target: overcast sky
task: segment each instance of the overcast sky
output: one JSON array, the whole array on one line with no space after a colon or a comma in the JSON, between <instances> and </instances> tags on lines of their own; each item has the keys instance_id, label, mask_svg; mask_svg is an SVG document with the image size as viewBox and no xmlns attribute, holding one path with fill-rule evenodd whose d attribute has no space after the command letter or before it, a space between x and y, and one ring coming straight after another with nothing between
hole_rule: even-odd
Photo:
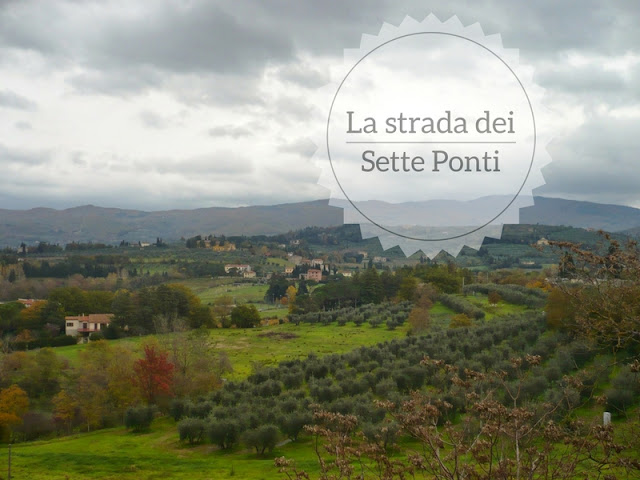
<instances>
[{"instance_id":1,"label":"overcast sky","mask_svg":"<svg viewBox=\"0 0 640 480\"><path fill-rule=\"evenodd\" d=\"M314 152L313 135L325 120L317 105L319 88L328 83L346 48L358 48L362 33L377 34L384 22L398 25L407 14L420 21L431 12L443 21L456 14L464 25L479 23L486 34L500 33L505 47L520 49L520 61L535 67L535 81L547 91L543 101L556 118L551 126L555 137L548 149L553 161L543 169L545 183L535 194L640 206L640 5L637 1L565 0L414 1L402 0L332 1L317 0L141 1L18 1L0 2L0 208L67 207L87 204L149 210L284 203L326 198L329 192L317 184L319 172L309 157Z\"/></svg>"}]
</instances>

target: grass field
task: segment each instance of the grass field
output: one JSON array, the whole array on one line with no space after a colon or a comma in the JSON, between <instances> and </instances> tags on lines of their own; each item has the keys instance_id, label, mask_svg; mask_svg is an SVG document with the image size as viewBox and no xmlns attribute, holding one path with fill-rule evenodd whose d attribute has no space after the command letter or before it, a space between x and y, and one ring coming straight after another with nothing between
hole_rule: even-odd
<instances>
[{"instance_id":1,"label":"grass field","mask_svg":"<svg viewBox=\"0 0 640 480\"><path fill-rule=\"evenodd\" d=\"M12 478L33 480L128 479L142 480L165 479L211 480L232 478L243 479L283 479L274 466L273 459L283 455L296 460L299 466L313 472L317 471L317 464L311 448L311 440L307 439L279 447L269 454L261 457L247 450L220 452L210 445L189 447L179 442L174 423L171 419L164 418L155 421L149 433L139 434L128 433L124 428L109 429L50 440L13 445L12 454ZM6 447L1 456L6 459ZM3 460L1 470L6 465Z\"/></svg>"},{"instance_id":2,"label":"grass field","mask_svg":"<svg viewBox=\"0 0 640 480\"><path fill-rule=\"evenodd\" d=\"M232 297L235 303L260 303L264 302L264 297L268 287L267 285L258 285L250 284L234 285L234 279L201 279L193 279L177 282L188 287L199 297L203 304L212 304L216 298L226 295Z\"/></svg>"},{"instance_id":3,"label":"grass field","mask_svg":"<svg viewBox=\"0 0 640 480\"><path fill-rule=\"evenodd\" d=\"M234 369L229 378L240 378L249 374L254 363L265 365L273 365L283 360L306 357L309 353L314 352L319 355L345 352L363 345L370 345L406 335L408 324L391 331L383 327L373 328L366 324L358 327L351 323L341 327L335 324L327 326L304 324L297 326L290 324L267 326L251 329L210 329L211 344L217 349L227 354ZM73 363L77 363L79 353L87 346L81 344L54 348L55 352ZM111 341L130 346L135 351L140 351L142 342L150 341L152 337L133 337Z\"/></svg>"},{"instance_id":4,"label":"grass field","mask_svg":"<svg viewBox=\"0 0 640 480\"><path fill-rule=\"evenodd\" d=\"M512 314L516 314L521 313L527 310L527 306L510 304L502 301L495 305L489 305L488 298L486 295L479 295L475 296L471 295L466 295L465 299L471 303L485 311L485 320L491 320L497 317Z\"/></svg>"}]
</instances>

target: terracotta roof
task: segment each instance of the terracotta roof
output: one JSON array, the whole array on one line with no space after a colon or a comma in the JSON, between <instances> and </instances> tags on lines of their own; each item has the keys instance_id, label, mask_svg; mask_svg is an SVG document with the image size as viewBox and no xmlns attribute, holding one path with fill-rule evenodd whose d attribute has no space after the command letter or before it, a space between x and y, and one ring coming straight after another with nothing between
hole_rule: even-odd
<instances>
[{"instance_id":1,"label":"terracotta roof","mask_svg":"<svg viewBox=\"0 0 640 480\"><path fill-rule=\"evenodd\" d=\"M90 315L70 316L66 316L65 321L73 320L77 320L83 322L105 324L109 324L113 320L114 314L88 314Z\"/></svg>"}]
</instances>

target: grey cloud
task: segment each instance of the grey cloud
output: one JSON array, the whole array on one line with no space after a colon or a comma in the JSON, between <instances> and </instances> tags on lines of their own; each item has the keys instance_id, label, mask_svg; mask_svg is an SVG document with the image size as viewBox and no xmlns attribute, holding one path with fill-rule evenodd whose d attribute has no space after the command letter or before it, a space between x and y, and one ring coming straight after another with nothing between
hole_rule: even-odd
<instances>
[{"instance_id":1,"label":"grey cloud","mask_svg":"<svg viewBox=\"0 0 640 480\"><path fill-rule=\"evenodd\" d=\"M315 106L308 103L305 99L300 97L281 96L276 99L273 105L276 118L281 123L287 124L293 122L298 123L309 122L319 117L320 112L318 110Z\"/></svg>"},{"instance_id":2,"label":"grey cloud","mask_svg":"<svg viewBox=\"0 0 640 480\"><path fill-rule=\"evenodd\" d=\"M15 129L16 128L22 130L30 130L32 129L32 125L28 122L24 121L19 121L14 124Z\"/></svg>"},{"instance_id":3,"label":"grey cloud","mask_svg":"<svg viewBox=\"0 0 640 480\"><path fill-rule=\"evenodd\" d=\"M362 33L377 34L383 21L398 25L408 13L420 21L431 11L443 21L457 14L464 25L480 22L486 34L501 33L505 47L519 48L524 63L541 64L538 78L550 93L570 97L577 106L589 106L589 101L629 106L640 103L640 69L622 76L594 67L571 69L563 62L567 51L587 57L640 53L640 2L624 0L590 0L484 1L352 0L344 3L319 0L223 0L216 2L200 0L179 3L143 2L128 10L127 4L70 1L40 2L26 0L0 4L0 58L19 57L20 52L44 58L46 67L67 74L66 80L76 93L129 96L160 88L189 106L213 105L236 110L259 121L286 125L316 121L317 113L298 90L284 97L259 90L265 68L275 72L284 87L314 88L323 84L326 74L312 62L317 57L341 59L342 49L358 47ZM591 198L637 198L638 175L634 156L639 150L637 121L594 118L552 150L553 162L544 170L547 182L540 193ZM253 163L223 151L210 156L129 164L114 160L107 165L114 172L127 169L123 177L135 177L138 171L162 172L195 181L199 177L245 178L261 166L261 158ZM156 206L173 202L198 206L198 199L145 198L145 192L119 190L116 184L110 193L90 192L81 197L61 187L60 197L46 199L34 189L24 193L24 198L42 198L41 203L85 203L90 194L94 203ZM311 190L303 171L299 178L291 172L291 190L273 193L271 181L261 178L247 193L213 194L206 201L242 203L300 200ZM51 161L49 153L0 149L0 164L40 166ZM250 125L222 125L208 131L212 137L246 138ZM293 139L280 145L279 152L305 155L312 149L302 141ZM163 119L153 112L142 113L141 120L160 127ZM11 121L16 128L29 129L29 123ZM22 96L22 109L36 106Z\"/></svg>"},{"instance_id":4,"label":"grey cloud","mask_svg":"<svg viewBox=\"0 0 640 480\"><path fill-rule=\"evenodd\" d=\"M177 99L188 105L214 105L222 107L229 107L238 105L259 106L264 104L263 93L259 90L260 85L259 78L254 76L207 74L200 75L174 75L166 78L163 85L174 93Z\"/></svg>"},{"instance_id":5,"label":"grey cloud","mask_svg":"<svg viewBox=\"0 0 640 480\"><path fill-rule=\"evenodd\" d=\"M144 125L151 128L162 129L167 127L168 123L166 119L157 113L146 110L139 113L139 117Z\"/></svg>"},{"instance_id":6,"label":"grey cloud","mask_svg":"<svg viewBox=\"0 0 640 480\"><path fill-rule=\"evenodd\" d=\"M125 93L165 84L166 75L192 73L225 76L256 76L268 65L280 65L282 79L312 88L322 84L324 76L311 65L301 64L299 52L327 54L340 57L344 47L357 47L362 33L377 34L383 21L398 24L408 14L420 20L432 12L443 21L456 14L464 24L480 22L486 33L501 33L506 46L520 48L525 57L549 57L550 53L571 50L600 53L608 55L635 50L640 43L640 4L623 0L614 0L603 4L600 0L515 2L496 0L470 4L465 0L453 0L449 2L406 0L356 0L345 2L270 0L228 0L213 3L202 0L183 4L145 2L142 8L123 14L107 5L98 10L83 2L16 2L0 10L0 41L4 46L35 50L69 63L81 65L88 71L70 78L70 82L81 92ZM225 104L257 102L257 96L222 87L218 96L215 89L209 89L209 102ZM185 97L184 101L196 103L201 93Z\"/></svg>"},{"instance_id":7,"label":"grey cloud","mask_svg":"<svg viewBox=\"0 0 640 480\"><path fill-rule=\"evenodd\" d=\"M327 84L330 80L329 72L321 70L308 63L297 62L282 66L278 72L280 79L300 85L309 88L318 88Z\"/></svg>"},{"instance_id":8,"label":"grey cloud","mask_svg":"<svg viewBox=\"0 0 640 480\"><path fill-rule=\"evenodd\" d=\"M591 199L595 201L629 203L631 199L638 200L638 186L640 182L637 154L640 150L640 138L637 133L640 129L640 118L627 119L602 117L590 120L568 137L551 145L549 149L554 161L542 169L547 184L535 190L538 195L562 196L569 198Z\"/></svg>"},{"instance_id":9,"label":"grey cloud","mask_svg":"<svg viewBox=\"0 0 640 480\"><path fill-rule=\"evenodd\" d=\"M191 3L190 8L183 5L169 4L148 12L148 16L141 22L137 19L108 23L100 32L93 46L97 50L99 60L113 65L147 64L175 72L199 72L242 73L259 71L266 63L289 58L293 52L291 40L282 32L265 25L250 14L242 17L221 7L213 2L200 1Z\"/></svg>"},{"instance_id":10,"label":"grey cloud","mask_svg":"<svg viewBox=\"0 0 640 480\"><path fill-rule=\"evenodd\" d=\"M69 76L68 81L74 88L77 93L86 94L101 94L125 96L133 95L148 89L162 86L163 78L162 73L143 65L112 71L90 70Z\"/></svg>"},{"instance_id":11,"label":"grey cloud","mask_svg":"<svg viewBox=\"0 0 640 480\"><path fill-rule=\"evenodd\" d=\"M71 161L73 165L77 166L84 167L88 166L88 163L86 159L86 155L84 153L80 152L73 152L71 156Z\"/></svg>"},{"instance_id":12,"label":"grey cloud","mask_svg":"<svg viewBox=\"0 0 640 480\"><path fill-rule=\"evenodd\" d=\"M9 90L0 91L0 107L4 107L30 111L36 110L36 104L32 101L27 98Z\"/></svg>"},{"instance_id":13,"label":"grey cloud","mask_svg":"<svg viewBox=\"0 0 640 480\"><path fill-rule=\"evenodd\" d=\"M213 137L230 137L235 139L245 137L252 136L252 130L246 126L228 125L221 125L209 129L207 134Z\"/></svg>"},{"instance_id":14,"label":"grey cloud","mask_svg":"<svg viewBox=\"0 0 640 480\"><path fill-rule=\"evenodd\" d=\"M5 166L7 165L30 166L40 166L48 163L52 160L49 152L41 152L8 147L0 144L0 164Z\"/></svg>"},{"instance_id":15,"label":"grey cloud","mask_svg":"<svg viewBox=\"0 0 640 480\"><path fill-rule=\"evenodd\" d=\"M244 157L232 152L218 152L208 155L193 156L185 159L151 159L139 160L135 162L136 170L143 171L145 170L157 172L163 174L176 174L187 177L216 176L240 176L249 174L253 172L255 167L251 159Z\"/></svg>"},{"instance_id":16,"label":"grey cloud","mask_svg":"<svg viewBox=\"0 0 640 480\"><path fill-rule=\"evenodd\" d=\"M287 143L281 144L278 148L278 152L289 153L293 153L305 158L310 158L316 151L318 147L314 142L307 138L301 138Z\"/></svg>"},{"instance_id":17,"label":"grey cloud","mask_svg":"<svg viewBox=\"0 0 640 480\"><path fill-rule=\"evenodd\" d=\"M560 95L586 107L596 106L604 102L614 107L625 106L640 103L640 65L625 71L607 70L600 66L590 65L573 68L559 61L552 66L546 66L537 70L536 80L545 88L550 96L556 96Z\"/></svg>"},{"instance_id":18,"label":"grey cloud","mask_svg":"<svg viewBox=\"0 0 640 480\"><path fill-rule=\"evenodd\" d=\"M509 2L502 0L490 0L480 3L456 0L450 2L405 0L354 0L345 2L270 0L228 0L213 3L201 0L183 4L144 3L144 10L126 15L104 14L98 19L88 3L58 2L24 2L5 8L0 18L0 39L6 45L75 57L84 64L104 69L143 64L170 71L236 73L259 72L268 63L292 63L297 49L333 54L345 47L357 47L361 33L377 33L383 20L397 25L408 14L420 20L432 12L443 20L457 14L465 25L479 21L487 33L501 33L507 45L547 56L550 51L573 49L588 49L612 54L632 49L640 43L640 4L626 0L614 0L604 3L598 0L541 0L534 2ZM67 15L72 5L81 14Z\"/></svg>"},{"instance_id":19,"label":"grey cloud","mask_svg":"<svg viewBox=\"0 0 640 480\"><path fill-rule=\"evenodd\" d=\"M618 72L590 66L578 67L572 68L567 65L557 64L553 68L539 69L535 79L540 82L543 87L568 92L585 91L591 94L604 92L617 91L626 87L626 83L624 79Z\"/></svg>"}]
</instances>

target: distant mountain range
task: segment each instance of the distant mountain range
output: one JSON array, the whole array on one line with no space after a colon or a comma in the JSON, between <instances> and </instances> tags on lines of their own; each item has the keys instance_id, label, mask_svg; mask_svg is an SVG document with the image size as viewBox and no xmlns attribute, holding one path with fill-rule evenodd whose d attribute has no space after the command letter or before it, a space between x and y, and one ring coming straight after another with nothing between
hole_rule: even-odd
<instances>
[{"instance_id":1,"label":"distant mountain range","mask_svg":"<svg viewBox=\"0 0 640 480\"><path fill-rule=\"evenodd\" d=\"M123 240L149 242L159 237L167 241L202 234L244 235L277 234L312 226L329 227L343 224L343 209L328 205L328 200L268 206L254 206L231 208L214 207L191 210L175 210L150 212L98 207L90 205L60 210L41 208L26 210L0 210L0 245L18 246L21 242L30 243L41 241L63 244L72 242L96 242L114 244Z\"/></svg>"},{"instance_id":2,"label":"distant mountain range","mask_svg":"<svg viewBox=\"0 0 640 480\"><path fill-rule=\"evenodd\" d=\"M350 202L346 200L332 199L329 204L344 208L345 212L344 219L345 223L368 223L354 207L378 224L386 226L408 226L412 225L434 227L464 227L472 225L477 226L482 225L491 220L508 206L509 207L493 224L513 224L518 223L518 209L533 204L533 198L529 196L518 196L514 201L513 196L499 195L493 195L470 200L431 200L415 202L395 203L389 203L375 200Z\"/></svg>"},{"instance_id":3,"label":"distant mountain range","mask_svg":"<svg viewBox=\"0 0 640 480\"><path fill-rule=\"evenodd\" d=\"M251 235L276 234L312 226L326 227L362 222L362 218L348 202L337 200L319 200L317 201L268 206L255 206L232 208L215 207L190 210L174 210L150 212L91 206L84 206L60 210L41 208L26 210L0 210L0 246L18 246L21 242L30 243L41 241L63 244L73 241L115 244L122 240L150 242L159 237L169 241L200 234ZM556 225L601 229L612 232L624 232L633 235L640 235L640 209L630 207L543 197L522 197L499 219L500 223ZM387 225L455 226L473 225L472 219L487 216L487 212L499 212L508 201L507 197L493 196L466 202L438 200L397 204L376 201L355 203L360 208L367 212L374 208L378 219ZM515 216L519 207L519 221Z\"/></svg>"},{"instance_id":4,"label":"distant mountain range","mask_svg":"<svg viewBox=\"0 0 640 480\"><path fill-rule=\"evenodd\" d=\"M534 205L520 209L519 223L528 224L561 225L583 228L601 229L608 232L637 231L640 227L640 209L624 206L544 197L534 197Z\"/></svg>"}]
</instances>

